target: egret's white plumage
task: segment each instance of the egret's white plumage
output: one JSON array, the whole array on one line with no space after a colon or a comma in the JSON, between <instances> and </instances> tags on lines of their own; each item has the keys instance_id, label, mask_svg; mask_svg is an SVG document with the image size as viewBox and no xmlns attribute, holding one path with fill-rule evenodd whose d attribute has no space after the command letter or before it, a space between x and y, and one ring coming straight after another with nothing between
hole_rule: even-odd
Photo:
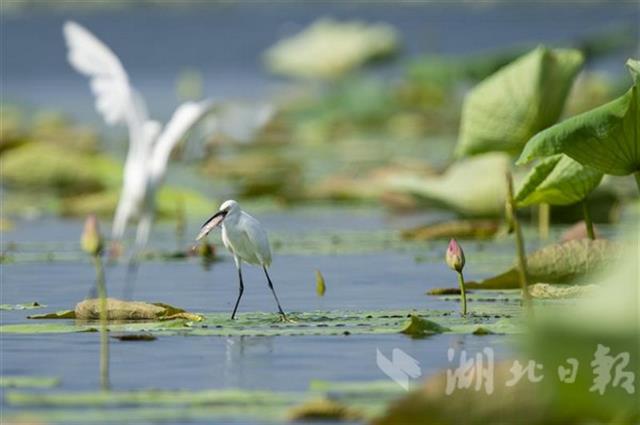
<instances>
[{"instance_id":1,"label":"egret's white plumage","mask_svg":"<svg viewBox=\"0 0 640 425\"><path fill-rule=\"evenodd\" d=\"M68 59L73 68L90 78L90 86L96 98L96 108L109 125L126 124L129 132L129 147L124 169L122 193L117 207L112 230L113 240L122 240L128 222L135 215L139 215L139 220L136 238L136 250L142 249L147 242L154 215L156 192L162 184L171 151L182 138L212 107L211 101L187 102L177 108L167 125L163 129L160 123L149 119L144 99L131 85L127 74L118 58L108 47L82 26L74 22L66 22L63 30L68 49Z\"/></svg>"},{"instance_id":2,"label":"egret's white plumage","mask_svg":"<svg viewBox=\"0 0 640 425\"><path fill-rule=\"evenodd\" d=\"M215 214L204 223L196 239L199 240L220 224L222 228L222 240L224 245L233 255L239 276L240 288L238 297L231 317L234 318L241 297L244 289L241 270L242 262L263 267L270 288L276 301L280 314L286 317L280 305L267 270L272 261L271 250L266 232L258 220L242 210L237 202L233 200L228 200L223 203Z\"/></svg>"}]
</instances>

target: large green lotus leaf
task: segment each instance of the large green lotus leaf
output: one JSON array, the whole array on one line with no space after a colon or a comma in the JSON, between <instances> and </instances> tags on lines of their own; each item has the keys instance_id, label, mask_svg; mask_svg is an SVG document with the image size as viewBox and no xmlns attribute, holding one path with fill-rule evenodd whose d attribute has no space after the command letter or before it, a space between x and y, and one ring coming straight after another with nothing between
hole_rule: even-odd
<instances>
[{"instance_id":1,"label":"large green lotus leaf","mask_svg":"<svg viewBox=\"0 0 640 425\"><path fill-rule=\"evenodd\" d=\"M385 412L369 423L376 425L419 424L429 425L492 424L498 423L526 425L594 423L593 418L588 416L579 416L585 421L580 421L561 410L555 411L551 403L554 394L541 391L540 384L524 377L508 387L506 383L513 380L515 368L514 364L515 358L496 362L487 354L488 350L477 348L478 363L475 362L476 350L467 353L468 359L466 365L459 359L461 350L456 350L456 355L449 368L432 375L418 388L390 404ZM557 382L556 374L544 365L544 373L536 373L536 376L543 375L545 380ZM527 358L518 358L519 363L527 365Z\"/></svg>"},{"instance_id":2,"label":"large green lotus leaf","mask_svg":"<svg viewBox=\"0 0 640 425\"><path fill-rule=\"evenodd\" d=\"M532 253L527 256L527 264L530 284L539 283L570 283L575 282L586 275L600 269L616 258L620 250L620 246L612 242L602 239L593 240L587 239L581 239L548 246ZM467 282L466 287L477 289L506 289L519 287L518 269L514 266L503 273L479 282Z\"/></svg>"},{"instance_id":3,"label":"large green lotus leaf","mask_svg":"<svg viewBox=\"0 0 640 425\"><path fill-rule=\"evenodd\" d=\"M581 201L598 186L603 176L601 172L591 167L585 166L565 155L555 155L543 160L534 167L525 178L517 192L515 198L518 206L525 206L540 203L547 203L553 205L568 205Z\"/></svg>"},{"instance_id":4,"label":"large green lotus leaf","mask_svg":"<svg viewBox=\"0 0 640 425\"><path fill-rule=\"evenodd\" d=\"M498 216L503 214L506 197L506 184L505 175L510 166L510 159L508 155L500 152L493 152L459 160L449 167L441 176L426 177L411 175L399 175L390 177L387 181L388 188L393 191L413 194L419 197L442 205L464 215L471 216Z\"/></svg>"},{"instance_id":5,"label":"large green lotus leaf","mask_svg":"<svg viewBox=\"0 0 640 425\"><path fill-rule=\"evenodd\" d=\"M491 151L504 151L516 156L533 135L556 122L560 116L573 81L583 62L583 55L578 50L552 49L538 47L500 70L479 84L467 95L463 107L459 142L455 152L457 156L471 155Z\"/></svg>"},{"instance_id":6,"label":"large green lotus leaf","mask_svg":"<svg viewBox=\"0 0 640 425\"><path fill-rule=\"evenodd\" d=\"M625 251L593 281L598 284L591 294L562 309L539 316L527 337L530 356L545 363L545 370L556 370L560 365L568 369L567 359L572 358L579 363L574 383L566 385L553 380L542 382L544 392L548 391L550 386L555 386L556 394L554 400L560 409L576 414L586 413L600 418L599 423L640 423L640 405L638 397L638 378L640 374L640 317L638 313L640 302L640 244L637 238L627 245ZM609 360L613 368L606 367ZM604 384L600 392L598 384Z\"/></svg>"},{"instance_id":7,"label":"large green lotus leaf","mask_svg":"<svg viewBox=\"0 0 640 425\"><path fill-rule=\"evenodd\" d=\"M528 142L517 164L527 163L533 159L563 153L584 165L595 168L606 174L625 175L640 171L640 98L638 94L639 84L637 83L622 96L606 104L592 110L568 119L536 135Z\"/></svg>"}]
</instances>

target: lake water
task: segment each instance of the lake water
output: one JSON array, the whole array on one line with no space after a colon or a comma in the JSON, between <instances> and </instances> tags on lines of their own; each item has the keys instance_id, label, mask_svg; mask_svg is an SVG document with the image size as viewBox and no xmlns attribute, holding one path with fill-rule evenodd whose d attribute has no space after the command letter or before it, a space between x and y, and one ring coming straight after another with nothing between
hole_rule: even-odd
<instances>
[{"instance_id":1,"label":"lake water","mask_svg":"<svg viewBox=\"0 0 640 425\"><path fill-rule=\"evenodd\" d=\"M290 83L266 74L259 55L282 36L292 34L319 16L384 21L397 27L403 39L403 59L428 51L455 55L480 52L516 44L544 43L571 45L580 37L619 26L637 26L639 14L636 2L552 3L404 3L400 5L307 2L303 4L240 2L215 7L118 9L106 11L43 10L2 15L2 100L63 111L81 120L100 124L87 84L65 62L61 26L66 19L79 20L107 42L123 61L134 83L143 92L155 117L166 118L175 102L174 86L177 75L187 67L202 71L207 95L219 98L269 98ZM397 347L420 361L424 377L449 365L446 355L448 347L463 347L472 352L491 345L501 359L514 351L511 337L444 334L417 340L398 335L227 337L161 336L154 342L112 342L112 384L115 389L187 389L232 388L304 391L311 380L360 381L387 379L376 365L376 349L389 355ZM447 242L437 242L404 250L379 246L348 253L314 253L313 247L300 255L284 246L277 249L272 276L284 308L291 311L335 310L458 309L457 303L424 296L429 288L455 285L455 277L440 260ZM47 305L46 312L71 308L86 296L94 279L92 265L81 256L77 242L82 222L42 217L32 220L17 220L13 231L2 234L2 251L14 241L23 260L0 265L1 304L13 304L36 301ZM93 332L55 335L0 335L1 352L0 375L58 376L62 379L60 390L95 390L98 386L98 335ZM230 312L237 293L236 271L230 258L225 255L208 270L195 259L176 261L151 261L141 264L134 298L168 302L195 312ZM311 232L326 237L343 232L390 232L421 221L423 217L401 218L378 211L335 209L324 212L277 211L258 215L277 240L294 240ZM246 291L239 311L275 311L272 298L259 269L245 267ZM508 242L497 249L502 254L469 266L468 279L479 279L512 262L513 249ZM157 249L173 249L175 243L170 222L156 228L150 245ZM123 265L107 267L107 281L111 295L121 295L125 271ZM615 73L629 51L592 65ZM1 311L2 324L25 322L28 311ZM323 298L315 296L315 270L322 270L329 289ZM392 79L401 70L393 64L378 72ZM2 411L15 414L21 409L6 404L3 399ZM469 253L482 253L483 244L469 244ZM188 235L195 232L199 223L192 221ZM54 261L43 259L42 253L52 253ZM425 254L427 261L415 260Z\"/></svg>"},{"instance_id":2,"label":"lake water","mask_svg":"<svg viewBox=\"0 0 640 425\"><path fill-rule=\"evenodd\" d=\"M275 2L238 2L210 7L167 7L120 9L97 12L68 7L60 10L3 14L0 18L3 41L2 55L3 69L1 80L4 101L9 100L32 106L47 107L65 111L83 120L100 121L88 106L93 101L85 80L74 72L66 62L61 29L64 20L73 19L87 26L109 45L120 58L135 85L147 99L153 116L163 119L168 117L176 102L174 88L177 77L184 69L197 69L203 74L205 95L218 99L243 98L267 98L278 93L286 82L268 74L261 61L261 54L279 39L295 33L319 17L332 17L338 19L359 19L369 22L385 22L397 27L402 40L401 60L427 52L454 55L477 53L510 46L544 44L574 46L580 38L611 29L630 28L637 33L640 16L636 2L567 2L502 2L434 3L404 2L399 5L377 3L365 5L347 2ZM591 65L621 75L624 71L620 64L635 52L628 50ZM397 65L391 65L381 71L389 76L399 72Z\"/></svg>"}]
</instances>

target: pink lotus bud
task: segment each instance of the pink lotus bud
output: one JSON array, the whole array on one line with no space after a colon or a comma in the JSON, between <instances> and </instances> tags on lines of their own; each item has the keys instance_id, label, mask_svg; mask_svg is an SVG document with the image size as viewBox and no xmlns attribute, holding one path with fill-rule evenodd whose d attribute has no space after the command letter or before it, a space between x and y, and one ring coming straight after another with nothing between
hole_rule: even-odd
<instances>
[{"instance_id":1,"label":"pink lotus bud","mask_svg":"<svg viewBox=\"0 0 640 425\"><path fill-rule=\"evenodd\" d=\"M461 247L453 237L449 243L447 250L445 259L448 266L455 271L460 272L463 270L465 263L465 258L464 253Z\"/></svg>"},{"instance_id":2,"label":"pink lotus bud","mask_svg":"<svg viewBox=\"0 0 640 425\"><path fill-rule=\"evenodd\" d=\"M103 245L102 237L100 233L98 222L96 215L92 214L87 217L84 226L84 228L81 239L81 245L83 250L89 254L95 256L101 253Z\"/></svg>"}]
</instances>

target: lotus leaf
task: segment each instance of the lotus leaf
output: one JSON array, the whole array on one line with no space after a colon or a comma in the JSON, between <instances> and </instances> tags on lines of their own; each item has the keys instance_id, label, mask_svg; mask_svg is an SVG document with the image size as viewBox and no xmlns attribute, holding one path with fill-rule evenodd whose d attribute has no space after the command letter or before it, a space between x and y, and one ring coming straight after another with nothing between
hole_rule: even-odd
<instances>
[{"instance_id":1,"label":"lotus leaf","mask_svg":"<svg viewBox=\"0 0 640 425\"><path fill-rule=\"evenodd\" d=\"M549 49L541 46L501 69L480 83L467 95L463 107L459 143L455 151L458 156L470 155L492 151L503 151L516 156L532 136L541 130L555 123L559 118L574 78L582 66L583 56L579 51L566 49Z\"/></svg>"}]
</instances>

